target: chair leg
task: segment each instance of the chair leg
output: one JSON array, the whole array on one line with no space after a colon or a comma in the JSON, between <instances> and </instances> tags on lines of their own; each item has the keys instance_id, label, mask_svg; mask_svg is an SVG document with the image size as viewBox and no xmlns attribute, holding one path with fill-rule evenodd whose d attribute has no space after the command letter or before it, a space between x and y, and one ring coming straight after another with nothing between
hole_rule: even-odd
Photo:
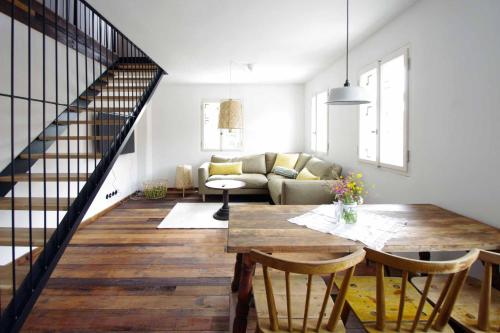
<instances>
[{"instance_id":1,"label":"chair leg","mask_svg":"<svg viewBox=\"0 0 500 333\"><path fill-rule=\"evenodd\" d=\"M345 326L346 322L347 324L348 317L350 313L351 310L348 303L346 302L344 305L344 307L341 314L341 319Z\"/></svg>"},{"instance_id":2,"label":"chair leg","mask_svg":"<svg viewBox=\"0 0 500 333\"><path fill-rule=\"evenodd\" d=\"M202 201L205 202L206 200L206 196L204 193L202 196Z\"/></svg>"}]
</instances>

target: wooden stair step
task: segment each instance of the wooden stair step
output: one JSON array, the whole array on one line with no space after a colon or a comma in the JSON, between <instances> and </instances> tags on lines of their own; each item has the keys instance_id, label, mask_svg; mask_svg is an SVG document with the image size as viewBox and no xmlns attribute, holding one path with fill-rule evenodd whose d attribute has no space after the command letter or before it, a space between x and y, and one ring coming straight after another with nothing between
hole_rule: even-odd
<instances>
[{"instance_id":1,"label":"wooden stair step","mask_svg":"<svg viewBox=\"0 0 500 333\"><path fill-rule=\"evenodd\" d=\"M113 82L113 78L115 81L116 82L123 81L125 80L118 80L115 76L111 75L107 75L109 76L104 76L100 78L103 81L109 82ZM131 77L127 78L127 81L143 81L148 82L152 80L152 78L140 77Z\"/></svg>"},{"instance_id":2,"label":"wooden stair step","mask_svg":"<svg viewBox=\"0 0 500 333\"><path fill-rule=\"evenodd\" d=\"M56 123L62 125L72 125L76 124L95 125L124 125L125 123L124 121L118 120L86 120L57 120Z\"/></svg>"},{"instance_id":3,"label":"wooden stair step","mask_svg":"<svg viewBox=\"0 0 500 333\"><path fill-rule=\"evenodd\" d=\"M45 177L46 182L54 182L58 180L61 181L76 181L78 180L83 181L87 181L87 174L83 173L78 174L76 173L70 173L68 178L68 173L60 173L58 178L56 173L46 173L44 178L44 173L31 173L31 182L43 182ZM29 173L24 173L20 174L14 174L14 181L19 182L28 182L30 177ZM9 174L4 176L0 176L0 182L11 182L11 177ZM93 156L89 151L89 157Z\"/></svg>"},{"instance_id":4,"label":"wooden stair step","mask_svg":"<svg viewBox=\"0 0 500 333\"><path fill-rule=\"evenodd\" d=\"M129 68L127 69L109 69L108 72L113 74L116 73L132 73L134 74L140 72L138 73L145 72L150 73L156 70L156 68Z\"/></svg>"},{"instance_id":5,"label":"wooden stair step","mask_svg":"<svg viewBox=\"0 0 500 333\"><path fill-rule=\"evenodd\" d=\"M30 201L28 197L15 197L14 200L14 210L28 210ZM40 211L44 210L44 197L32 197L31 202L32 210ZM12 198L8 197L0 197L0 210L10 210L11 208ZM57 198L46 198L46 205L47 211L53 211L57 210ZM63 211L68 209L68 205L67 198L65 197L63 198L59 198L59 210ZM74 199L70 197L70 205Z\"/></svg>"},{"instance_id":6,"label":"wooden stair step","mask_svg":"<svg viewBox=\"0 0 500 333\"><path fill-rule=\"evenodd\" d=\"M119 69L140 69L144 68L151 69L156 69L159 67L153 64L144 64L134 63L130 63L128 64L119 64L114 67L117 67ZM115 70L115 68L112 69Z\"/></svg>"},{"instance_id":7,"label":"wooden stair step","mask_svg":"<svg viewBox=\"0 0 500 333\"><path fill-rule=\"evenodd\" d=\"M87 96L82 96L79 98L91 101L106 101L113 100L111 101L131 100L136 100L141 96L100 96L102 95L94 96L89 95Z\"/></svg>"},{"instance_id":8,"label":"wooden stair step","mask_svg":"<svg viewBox=\"0 0 500 333\"><path fill-rule=\"evenodd\" d=\"M129 108L120 108L108 107L110 108L104 107L95 107L91 106L87 107L81 107L71 106L70 105L69 110L75 112L86 112L87 109L89 111L87 112L106 113L120 113L129 112L132 110Z\"/></svg>"},{"instance_id":9,"label":"wooden stair step","mask_svg":"<svg viewBox=\"0 0 500 333\"><path fill-rule=\"evenodd\" d=\"M56 158L63 159L86 159L86 152L81 152L80 154L74 153L58 153L60 154L52 153L46 153L45 156L46 159L58 159ZM31 158L32 160L39 159L43 159L43 153L33 153L31 154ZM100 153L90 153L89 151L89 159L94 159L95 156L98 160L102 158L102 154ZM21 159L29 159L29 155L27 153L23 153L19 155Z\"/></svg>"},{"instance_id":10,"label":"wooden stair step","mask_svg":"<svg viewBox=\"0 0 500 333\"><path fill-rule=\"evenodd\" d=\"M45 137L45 141L66 140L84 140L101 141L105 141L112 140L115 138L112 136L50 136L46 135ZM42 135L37 139L41 140L44 140L43 135Z\"/></svg>"},{"instance_id":11,"label":"wooden stair step","mask_svg":"<svg viewBox=\"0 0 500 333\"><path fill-rule=\"evenodd\" d=\"M121 91L125 92L134 91L142 91L148 88L148 86L111 86L107 85L105 86L93 86L93 89L100 91Z\"/></svg>"},{"instance_id":12,"label":"wooden stair step","mask_svg":"<svg viewBox=\"0 0 500 333\"><path fill-rule=\"evenodd\" d=\"M30 233L29 228L15 228L15 246L30 246ZM0 227L0 246L12 246L12 228L6 227ZM31 236L32 242L31 241L32 246L44 246L44 228L32 228ZM45 232L47 241L49 240L55 229L53 228L47 228Z\"/></svg>"}]
</instances>

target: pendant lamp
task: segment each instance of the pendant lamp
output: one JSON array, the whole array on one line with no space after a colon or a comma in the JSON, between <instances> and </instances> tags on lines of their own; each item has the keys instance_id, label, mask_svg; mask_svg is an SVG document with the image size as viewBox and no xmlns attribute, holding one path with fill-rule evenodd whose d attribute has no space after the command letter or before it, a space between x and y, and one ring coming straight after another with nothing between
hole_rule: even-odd
<instances>
[{"instance_id":1,"label":"pendant lamp","mask_svg":"<svg viewBox=\"0 0 500 333\"><path fill-rule=\"evenodd\" d=\"M232 62L230 62L229 75L230 86L229 87L229 99L221 102L220 105L219 117L218 126L219 129L243 129L242 107L240 101L231 99L232 72Z\"/></svg>"},{"instance_id":2,"label":"pendant lamp","mask_svg":"<svg viewBox=\"0 0 500 333\"><path fill-rule=\"evenodd\" d=\"M357 105L370 103L370 95L368 91L364 88L357 86L351 86L348 78L349 50L349 0L347 0L347 21L346 54L346 80L343 87L335 88L329 90L328 97L326 104L331 105Z\"/></svg>"}]
</instances>

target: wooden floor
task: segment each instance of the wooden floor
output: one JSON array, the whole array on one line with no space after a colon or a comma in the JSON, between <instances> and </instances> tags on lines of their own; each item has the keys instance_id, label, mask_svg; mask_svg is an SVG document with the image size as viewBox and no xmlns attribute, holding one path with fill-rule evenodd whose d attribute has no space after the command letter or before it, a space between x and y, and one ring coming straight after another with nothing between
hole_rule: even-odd
<instances>
[{"instance_id":1,"label":"wooden floor","mask_svg":"<svg viewBox=\"0 0 500 333\"><path fill-rule=\"evenodd\" d=\"M155 229L179 199L179 195L171 195L164 201L129 200L89 225L84 226L76 233L24 326L22 331L29 332L57 331L74 332L122 331L225 332L230 331L230 285L234 264L234 255L224 253L227 230ZM200 200L198 195L191 195L182 201L195 202ZM249 327L249 331L254 331L254 327Z\"/></svg>"},{"instance_id":2,"label":"wooden floor","mask_svg":"<svg viewBox=\"0 0 500 333\"><path fill-rule=\"evenodd\" d=\"M183 332L229 332L236 296L230 292L230 283L233 272L235 256L224 252L227 230L159 229L155 228L178 201L200 202L200 196L192 194L183 199L171 194L165 201L128 200L93 223L81 227L75 235L24 325L23 332L82 332L127 331L143 332L154 331ZM247 332L255 332L255 313L251 310ZM360 332L358 325L353 325L348 332ZM268 200L265 198L252 198L256 200ZM215 196L212 200L221 201ZM241 198L243 202L249 198Z\"/></svg>"}]
</instances>

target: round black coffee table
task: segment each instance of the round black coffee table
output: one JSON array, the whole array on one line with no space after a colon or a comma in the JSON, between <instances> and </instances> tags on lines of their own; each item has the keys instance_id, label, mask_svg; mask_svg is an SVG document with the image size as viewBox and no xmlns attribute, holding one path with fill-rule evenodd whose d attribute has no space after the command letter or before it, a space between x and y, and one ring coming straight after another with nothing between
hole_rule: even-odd
<instances>
[{"instance_id":1,"label":"round black coffee table","mask_svg":"<svg viewBox=\"0 0 500 333\"><path fill-rule=\"evenodd\" d=\"M237 189L243 187L247 184L243 181L231 180L215 180L211 181L205 182L205 186L214 189L222 190L223 198L223 206L215 213L214 213L213 217L218 220L229 220L229 190Z\"/></svg>"}]
</instances>

